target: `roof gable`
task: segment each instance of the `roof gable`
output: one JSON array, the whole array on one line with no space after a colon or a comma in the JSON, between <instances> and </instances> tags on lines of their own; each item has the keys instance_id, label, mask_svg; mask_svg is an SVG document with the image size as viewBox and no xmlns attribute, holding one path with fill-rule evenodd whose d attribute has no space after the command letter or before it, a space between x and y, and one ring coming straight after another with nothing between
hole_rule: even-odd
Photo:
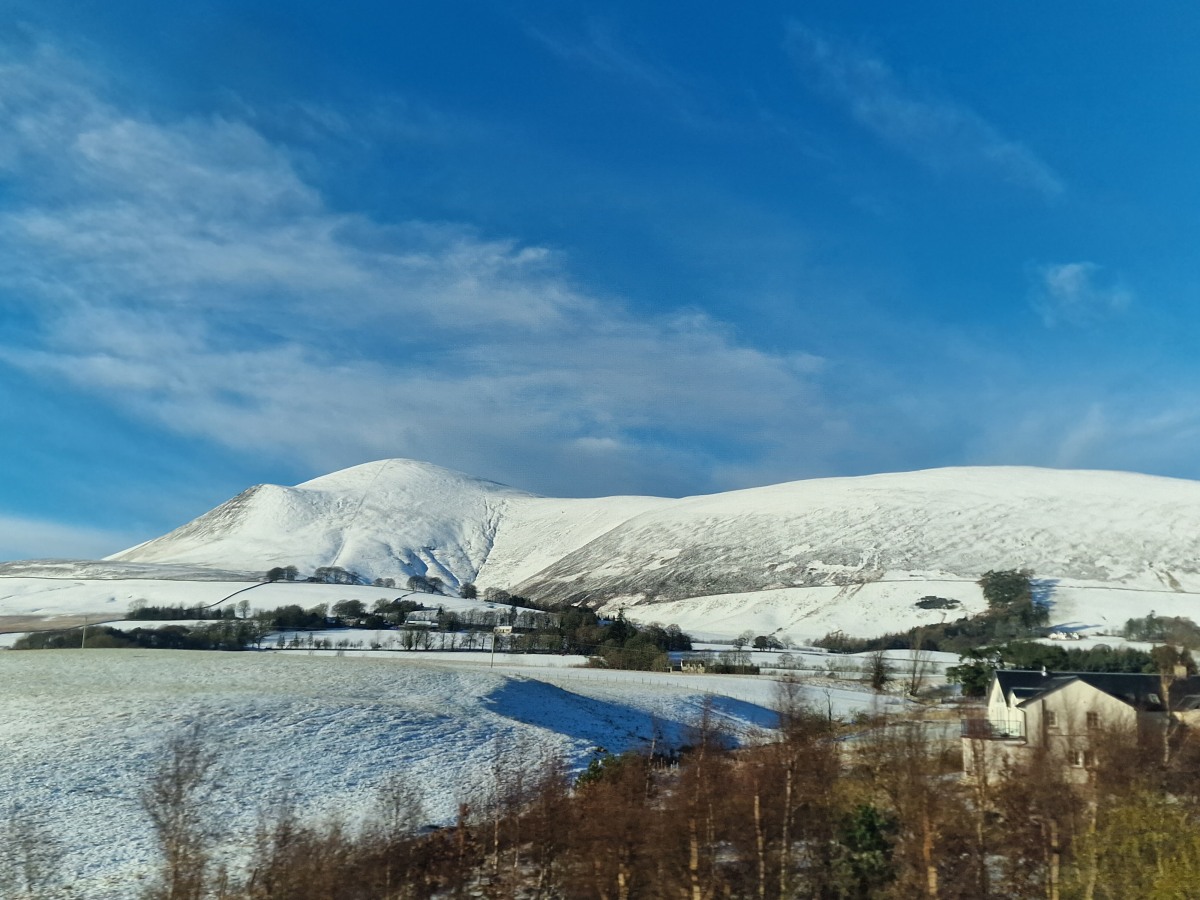
<instances>
[{"instance_id":1,"label":"roof gable","mask_svg":"<svg viewBox=\"0 0 1200 900\"><path fill-rule=\"evenodd\" d=\"M1160 675L1149 673L1060 672L1053 673L1028 670L998 670L994 675L1008 702L1023 705L1041 698L1074 682L1079 681L1138 710L1162 712L1167 708L1164 701L1168 699L1172 708L1178 709L1190 704L1200 707L1200 677L1177 678L1169 679L1169 698L1163 698L1164 680Z\"/></svg>"}]
</instances>

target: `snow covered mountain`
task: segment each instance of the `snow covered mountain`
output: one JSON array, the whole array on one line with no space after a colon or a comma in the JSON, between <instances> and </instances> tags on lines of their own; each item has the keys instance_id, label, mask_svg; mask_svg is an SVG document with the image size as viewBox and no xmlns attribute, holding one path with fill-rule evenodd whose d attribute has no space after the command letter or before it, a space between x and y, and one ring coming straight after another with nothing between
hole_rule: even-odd
<instances>
[{"instance_id":1,"label":"snow covered mountain","mask_svg":"<svg viewBox=\"0 0 1200 900\"><path fill-rule=\"evenodd\" d=\"M895 574L976 578L987 569L1028 568L1044 578L1082 580L1169 589L1200 585L1200 483L1121 473L1012 468L959 468L848 478L819 479L679 500L639 514L536 574L518 587L526 593L572 600L598 597L642 597L661 601L715 594L805 586L869 583Z\"/></svg>"},{"instance_id":2,"label":"snow covered mountain","mask_svg":"<svg viewBox=\"0 0 1200 900\"><path fill-rule=\"evenodd\" d=\"M420 462L388 459L347 469L294 487L259 485L163 537L110 557L110 562L176 564L260 573L273 566L339 566L371 578L432 574L453 586L470 580L546 600L658 604L706 596L825 586L859 585L902 578L973 580L988 569L1026 567L1046 579L1069 579L1164 591L1200 590L1200 483L1124 473L1011 468L959 468L847 478L818 479L683 499L640 497L549 499Z\"/></svg>"},{"instance_id":3,"label":"snow covered mountain","mask_svg":"<svg viewBox=\"0 0 1200 900\"><path fill-rule=\"evenodd\" d=\"M608 498L593 500L552 500L422 462L394 459L359 465L291 487L257 485L168 534L107 558L110 563L168 564L239 571L257 576L275 566L295 565L304 574L323 566L337 566L371 579L379 577L437 576L450 587L477 580L486 564L495 575L491 584L517 584L641 511L666 502L652 498Z\"/></svg>"}]
</instances>

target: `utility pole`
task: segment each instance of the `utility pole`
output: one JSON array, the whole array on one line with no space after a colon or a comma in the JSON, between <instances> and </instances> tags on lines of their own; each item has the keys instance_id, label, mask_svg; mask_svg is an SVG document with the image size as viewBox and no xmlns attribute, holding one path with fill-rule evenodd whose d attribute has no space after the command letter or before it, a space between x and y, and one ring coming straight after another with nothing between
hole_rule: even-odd
<instances>
[{"instance_id":1,"label":"utility pole","mask_svg":"<svg viewBox=\"0 0 1200 900\"><path fill-rule=\"evenodd\" d=\"M82 632L81 643L81 649L85 649L86 641L86 633L88 622L86 615L84 621Z\"/></svg>"}]
</instances>

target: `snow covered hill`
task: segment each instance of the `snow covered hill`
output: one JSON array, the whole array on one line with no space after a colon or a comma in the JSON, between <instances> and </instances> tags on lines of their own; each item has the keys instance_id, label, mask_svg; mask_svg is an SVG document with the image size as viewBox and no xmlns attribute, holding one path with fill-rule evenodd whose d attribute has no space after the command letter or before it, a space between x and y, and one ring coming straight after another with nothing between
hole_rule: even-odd
<instances>
[{"instance_id":1,"label":"snow covered hill","mask_svg":"<svg viewBox=\"0 0 1200 900\"><path fill-rule=\"evenodd\" d=\"M296 565L305 574L320 566L337 566L369 577L421 575L437 576L453 586L472 577L487 558L507 503L530 494L412 460L387 460L354 467L292 487L259 484L171 533L110 557L111 561L178 564L239 570L257 575L274 566Z\"/></svg>"},{"instance_id":2,"label":"snow covered hill","mask_svg":"<svg viewBox=\"0 0 1200 900\"><path fill-rule=\"evenodd\" d=\"M990 569L1029 568L1042 578L1083 580L1169 590L1200 589L1200 483L1122 473L1013 468L958 468L861 477L812 480L680 500L635 516L518 585L519 592L565 600L622 598L661 601L756 590L870 583L897 575L976 577Z\"/></svg>"},{"instance_id":3,"label":"snow covered hill","mask_svg":"<svg viewBox=\"0 0 1200 900\"><path fill-rule=\"evenodd\" d=\"M698 630L727 630L751 610L774 630L805 624L801 631L837 626L849 615L883 629L945 615L912 607L923 592L952 596L970 613L983 605L973 582L988 569L1029 568L1064 600L1091 588L1120 592L1125 605L1200 611L1200 495L1200 483L1125 473L1012 468L959 468L848 478L819 479L682 499L643 497L553 500L416 461L386 460L354 467L293 487L259 485L163 537L125 551L88 570L77 567L59 577L106 577L175 579L233 572L255 579L272 566L295 565L305 574L320 566L339 566L369 578L435 575L452 588L469 581L555 602L629 607L638 618L685 622ZM35 575L10 564L0 575ZM724 623L720 629L704 629L708 619Z\"/></svg>"}]
</instances>

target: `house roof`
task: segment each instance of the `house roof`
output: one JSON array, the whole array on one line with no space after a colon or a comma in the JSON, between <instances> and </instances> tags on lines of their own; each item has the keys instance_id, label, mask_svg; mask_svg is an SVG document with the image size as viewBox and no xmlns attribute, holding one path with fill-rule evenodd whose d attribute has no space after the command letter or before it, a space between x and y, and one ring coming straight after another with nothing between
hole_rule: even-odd
<instances>
[{"instance_id":1,"label":"house roof","mask_svg":"<svg viewBox=\"0 0 1200 900\"><path fill-rule=\"evenodd\" d=\"M1160 712L1164 710L1162 677L1157 674L1085 672L1049 672L1025 670L997 670L995 676L1006 698L1021 705L1078 680L1139 710ZM1172 710L1200 708L1200 677L1174 678L1169 687L1169 700Z\"/></svg>"},{"instance_id":2,"label":"house roof","mask_svg":"<svg viewBox=\"0 0 1200 900\"><path fill-rule=\"evenodd\" d=\"M1006 698L1016 691L1020 691L1022 695L1029 696L1028 692L1039 693L1045 690L1049 684L1047 674L1042 671L1034 670L1022 670L1003 669L994 671L994 676Z\"/></svg>"}]
</instances>

